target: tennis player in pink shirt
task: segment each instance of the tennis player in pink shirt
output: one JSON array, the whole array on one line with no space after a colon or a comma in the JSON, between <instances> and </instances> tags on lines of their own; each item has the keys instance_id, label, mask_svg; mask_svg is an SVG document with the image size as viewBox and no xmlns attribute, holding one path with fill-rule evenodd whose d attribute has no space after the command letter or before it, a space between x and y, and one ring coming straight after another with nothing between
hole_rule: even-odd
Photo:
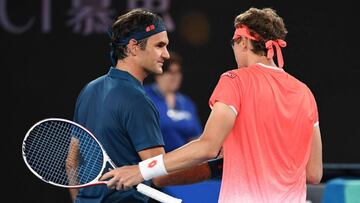
<instances>
[{"instance_id":1,"label":"tennis player in pink shirt","mask_svg":"<svg viewBox=\"0 0 360 203\"><path fill-rule=\"evenodd\" d=\"M235 30L232 40L232 46L238 67L222 74L209 100L209 104L212 110L202 134L199 138L174 151L145 160L134 166L126 166L112 170L104 175L101 179L110 179L107 187L115 189L127 189L143 181L201 164L217 156L222 148L224 161L222 180L219 202L224 203L306 203L306 183L315 184L320 183L323 171L322 166L322 147L317 107L315 99L310 89L303 83L285 71L281 48L286 46L285 37L287 33L283 20L277 15L276 11L270 8L259 9L251 8L235 18ZM273 59L275 54L277 61L277 65Z\"/></svg>"}]
</instances>

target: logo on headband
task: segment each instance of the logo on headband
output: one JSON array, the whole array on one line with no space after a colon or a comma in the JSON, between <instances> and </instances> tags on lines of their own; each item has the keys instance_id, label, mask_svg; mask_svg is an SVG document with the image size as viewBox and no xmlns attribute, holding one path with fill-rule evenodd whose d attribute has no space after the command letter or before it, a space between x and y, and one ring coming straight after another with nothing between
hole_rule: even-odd
<instances>
[{"instance_id":1,"label":"logo on headband","mask_svg":"<svg viewBox=\"0 0 360 203\"><path fill-rule=\"evenodd\" d=\"M147 28L146 26L146 32L150 32L151 30L155 30L155 26L153 23L151 26L150 24Z\"/></svg>"},{"instance_id":2,"label":"logo on headband","mask_svg":"<svg viewBox=\"0 0 360 203\"><path fill-rule=\"evenodd\" d=\"M166 28L164 23L160 19L156 22L146 27L145 29L141 28L142 30L140 31L138 31L130 32L126 38L122 38L118 40L117 39L116 45L127 45L131 39L134 39L138 41L146 38L163 31L166 31Z\"/></svg>"}]
</instances>

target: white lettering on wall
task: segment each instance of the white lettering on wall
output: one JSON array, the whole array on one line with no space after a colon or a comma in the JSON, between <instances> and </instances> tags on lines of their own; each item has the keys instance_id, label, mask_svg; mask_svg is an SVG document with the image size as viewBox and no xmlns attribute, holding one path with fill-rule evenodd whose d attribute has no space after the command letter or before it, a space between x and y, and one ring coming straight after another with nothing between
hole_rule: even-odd
<instances>
[{"instance_id":1,"label":"white lettering on wall","mask_svg":"<svg viewBox=\"0 0 360 203\"><path fill-rule=\"evenodd\" d=\"M170 5L171 0L128 0L127 3L128 10L129 10L140 7L145 8L149 10L162 16L166 25L168 31L171 32L175 30L175 25L169 13Z\"/></svg>"},{"instance_id":2,"label":"white lettering on wall","mask_svg":"<svg viewBox=\"0 0 360 203\"><path fill-rule=\"evenodd\" d=\"M71 8L67 11L70 18L66 23L67 26L71 27L73 32L84 35L88 35L96 33L106 33L108 28L111 26L115 13L114 9L111 8L112 0L71 0ZM8 0L0 0L0 26L7 32L14 34L21 34L26 32L35 27L36 22L40 23L40 29L41 33L50 33L52 30L52 0L40 0L41 4L39 8L40 16L38 20L35 16L21 16L21 18L25 18L25 23L14 23L15 20L10 18L8 4ZM168 31L170 32L175 30L175 25L169 13L171 0L127 0L127 10L141 7L149 10L162 16L166 25Z\"/></svg>"},{"instance_id":3,"label":"white lettering on wall","mask_svg":"<svg viewBox=\"0 0 360 203\"><path fill-rule=\"evenodd\" d=\"M0 23L3 28L8 32L16 34L20 34L26 32L33 24L35 20L34 21L34 17L33 17L28 20L26 24L22 25L16 25L12 23L8 17L7 8L7 0L0 0Z\"/></svg>"},{"instance_id":4,"label":"white lettering on wall","mask_svg":"<svg viewBox=\"0 0 360 203\"><path fill-rule=\"evenodd\" d=\"M89 35L95 33L105 33L112 22L112 16L115 12L109 8L111 4L110 0L72 0L72 7L68 12L71 18L67 23L67 25L72 27L73 32L82 34L83 35Z\"/></svg>"},{"instance_id":5,"label":"white lettering on wall","mask_svg":"<svg viewBox=\"0 0 360 203\"><path fill-rule=\"evenodd\" d=\"M28 22L23 25L16 25L12 23L8 16L7 7L7 0L0 0L0 25L8 32L16 34L21 34L27 31L34 25L35 21L35 17L29 17ZM43 33L47 33L51 31L51 0L42 0L41 3L41 30Z\"/></svg>"}]
</instances>

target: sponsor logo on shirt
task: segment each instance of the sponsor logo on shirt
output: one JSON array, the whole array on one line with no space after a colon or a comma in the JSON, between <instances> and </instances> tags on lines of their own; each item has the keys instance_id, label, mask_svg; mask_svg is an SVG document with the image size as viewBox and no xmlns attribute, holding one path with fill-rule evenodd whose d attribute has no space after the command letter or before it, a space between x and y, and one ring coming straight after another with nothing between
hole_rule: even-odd
<instances>
[{"instance_id":1,"label":"sponsor logo on shirt","mask_svg":"<svg viewBox=\"0 0 360 203\"><path fill-rule=\"evenodd\" d=\"M235 78L237 75L231 71L229 71L224 73L220 76L226 76L231 78Z\"/></svg>"}]
</instances>

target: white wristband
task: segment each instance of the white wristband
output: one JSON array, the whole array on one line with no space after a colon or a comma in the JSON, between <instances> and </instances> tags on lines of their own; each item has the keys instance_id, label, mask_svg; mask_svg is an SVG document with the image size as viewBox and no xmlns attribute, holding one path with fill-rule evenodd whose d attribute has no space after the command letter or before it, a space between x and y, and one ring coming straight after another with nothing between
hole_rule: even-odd
<instances>
[{"instance_id":1,"label":"white wristband","mask_svg":"<svg viewBox=\"0 0 360 203\"><path fill-rule=\"evenodd\" d=\"M139 166L141 174L144 179L145 180L149 180L155 177L166 175L168 174L165 167L163 159L163 154L160 154L160 155L147 159L143 161L139 162Z\"/></svg>"}]
</instances>

